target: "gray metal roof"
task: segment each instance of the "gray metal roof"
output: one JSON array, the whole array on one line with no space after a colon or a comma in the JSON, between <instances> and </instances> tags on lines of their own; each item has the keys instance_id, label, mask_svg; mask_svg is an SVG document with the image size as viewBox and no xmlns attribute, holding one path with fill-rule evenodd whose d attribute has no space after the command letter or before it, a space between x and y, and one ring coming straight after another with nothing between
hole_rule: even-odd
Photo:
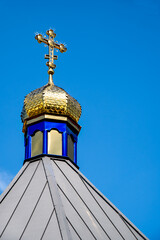
<instances>
[{"instance_id":1,"label":"gray metal roof","mask_svg":"<svg viewBox=\"0 0 160 240\"><path fill-rule=\"evenodd\" d=\"M147 239L117 208L94 187L70 161L66 159L55 158L51 157L46 157L38 158L33 161L26 162L20 171L5 191L0 197L0 239L5 240L31 239L38 240L48 240L52 239L59 240L78 239L89 240L96 239L100 240L109 239L119 240L120 239L132 240L139 239L137 240Z\"/></svg>"}]
</instances>

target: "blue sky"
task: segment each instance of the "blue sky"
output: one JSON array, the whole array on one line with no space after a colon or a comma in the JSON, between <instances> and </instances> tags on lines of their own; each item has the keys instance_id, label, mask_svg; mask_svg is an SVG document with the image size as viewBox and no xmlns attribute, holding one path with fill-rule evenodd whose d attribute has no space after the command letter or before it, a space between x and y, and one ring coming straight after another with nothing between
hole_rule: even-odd
<instances>
[{"instance_id":1,"label":"blue sky","mask_svg":"<svg viewBox=\"0 0 160 240\"><path fill-rule=\"evenodd\" d=\"M156 240L160 239L160 224L159 220L160 206L160 193L159 189L160 181L160 152L159 148L160 136L160 93L160 2L155 0L111 0L102 0L96 1L92 0L70 1L19 1L10 1L0 0L0 27L1 31L0 44L0 51L1 55L0 62L1 69L0 73L1 89L0 99L1 105L0 129L1 135L0 186L1 192L19 170L23 164L24 152L22 126L20 115L23 104L24 96L31 91L46 84L48 80L44 57L48 50L42 44L38 44L34 38L35 32L44 33L50 28L55 28L58 41L67 44L68 52L59 55L54 80L55 84L63 88L80 102L82 106L82 115L79 122L82 127L79 137L78 150L78 165L87 178L110 200L145 234L151 239Z\"/></svg>"}]
</instances>

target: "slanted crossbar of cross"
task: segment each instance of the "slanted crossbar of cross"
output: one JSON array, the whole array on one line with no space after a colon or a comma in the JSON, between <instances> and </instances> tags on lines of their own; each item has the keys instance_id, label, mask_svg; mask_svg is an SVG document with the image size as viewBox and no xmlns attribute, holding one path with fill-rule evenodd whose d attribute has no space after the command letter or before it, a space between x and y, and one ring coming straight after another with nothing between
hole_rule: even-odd
<instances>
[{"instance_id":1,"label":"slanted crossbar of cross","mask_svg":"<svg viewBox=\"0 0 160 240\"><path fill-rule=\"evenodd\" d=\"M62 53L67 51L67 48L63 45L65 44L58 44L58 43L54 41L54 39L56 36L56 35L52 29L51 29L46 32L46 33L48 36L48 38L43 37L42 34L37 34L35 37L35 39L39 42L37 43L42 43L42 42L47 45L48 45L49 49L48 47L49 53L47 54L45 54L45 59L46 59L50 60L45 64L47 65L49 69L48 68L49 80L49 84L53 84L53 78L54 70L56 66L54 63L54 60L56 60L59 58L55 55L54 54L54 49L57 49Z\"/></svg>"}]
</instances>

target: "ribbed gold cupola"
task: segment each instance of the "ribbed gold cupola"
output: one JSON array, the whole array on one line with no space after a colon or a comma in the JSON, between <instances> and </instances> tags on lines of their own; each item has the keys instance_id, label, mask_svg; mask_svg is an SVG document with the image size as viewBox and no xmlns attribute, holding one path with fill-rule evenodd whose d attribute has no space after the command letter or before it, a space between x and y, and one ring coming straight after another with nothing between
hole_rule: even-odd
<instances>
[{"instance_id":1,"label":"ribbed gold cupola","mask_svg":"<svg viewBox=\"0 0 160 240\"><path fill-rule=\"evenodd\" d=\"M78 122L79 119L81 115L81 107L77 100L76 100L71 96L64 90L62 88L58 87L53 84L48 83L48 84L44 86L33 91L26 96L24 100L24 103L21 115L22 122L24 123L26 119L34 117L44 113L48 114L52 114L66 116L70 117L73 121Z\"/></svg>"}]
</instances>

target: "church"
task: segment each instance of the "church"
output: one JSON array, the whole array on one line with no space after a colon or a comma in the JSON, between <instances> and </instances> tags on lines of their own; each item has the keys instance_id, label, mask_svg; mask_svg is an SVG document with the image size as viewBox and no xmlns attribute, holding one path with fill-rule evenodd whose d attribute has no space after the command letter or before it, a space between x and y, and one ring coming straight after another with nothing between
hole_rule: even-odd
<instances>
[{"instance_id":1,"label":"church","mask_svg":"<svg viewBox=\"0 0 160 240\"><path fill-rule=\"evenodd\" d=\"M44 56L47 61L49 79L47 84L31 92L25 97L21 117L23 124L25 155L23 166L4 192L0 195L0 239L5 240L27 240L31 239L36 240L90 240L94 239L101 240L123 240L145 240L148 238L114 206L79 170L77 163L77 149L78 137L81 127L78 123L81 113L81 104L71 96L64 90L53 83L53 77L57 56L53 54L56 49L63 53L68 49L62 44L58 44L55 40L56 35L52 29L46 31L47 39L40 34L35 37L38 43L43 43L48 46L49 52Z\"/></svg>"}]
</instances>

